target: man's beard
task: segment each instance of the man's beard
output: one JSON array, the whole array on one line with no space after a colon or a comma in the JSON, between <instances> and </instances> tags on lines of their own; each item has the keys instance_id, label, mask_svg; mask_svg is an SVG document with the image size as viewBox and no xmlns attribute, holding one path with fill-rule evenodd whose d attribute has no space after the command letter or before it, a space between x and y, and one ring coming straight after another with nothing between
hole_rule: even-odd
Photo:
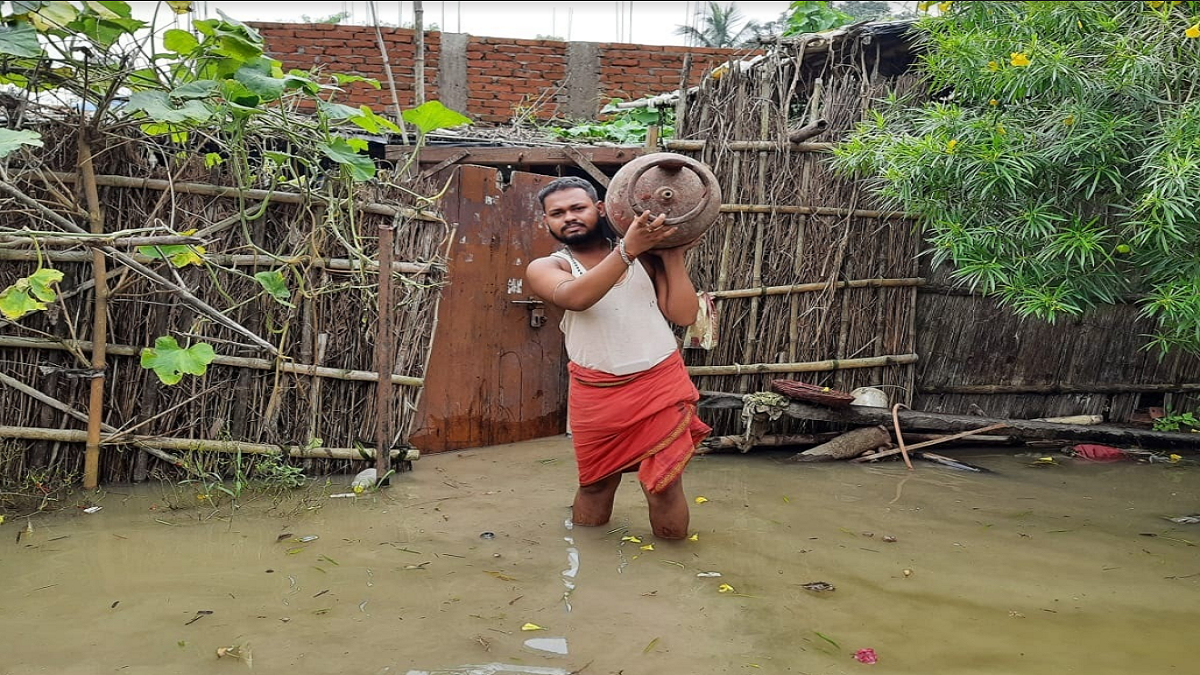
<instances>
[{"instance_id":1,"label":"man's beard","mask_svg":"<svg viewBox=\"0 0 1200 675\"><path fill-rule=\"evenodd\" d=\"M573 247L582 247L610 239L610 227L606 217L600 216L595 227L584 232L561 236L551 231L551 235L560 242Z\"/></svg>"}]
</instances>

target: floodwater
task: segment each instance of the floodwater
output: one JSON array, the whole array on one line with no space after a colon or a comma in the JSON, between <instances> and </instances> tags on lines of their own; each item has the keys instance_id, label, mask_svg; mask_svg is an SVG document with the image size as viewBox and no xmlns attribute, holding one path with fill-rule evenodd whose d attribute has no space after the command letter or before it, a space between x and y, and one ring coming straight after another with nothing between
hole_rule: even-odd
<instances>
[{"instance_id":1,"label":"floodwater","mask_svg":"<svg viewBox=\"0 0 1200 675\"><path fill-rule=\"evenodd\" d=\"M28 522L11 516L0 528L0 674L70 674L315 673L413 675L615 675L719 673L1108 674L1200 673L1194 642L1200 611L1200 525L1177 525L1163 518L1200 512L1200 467L1153 464L1094 464L1062 458L1056 466L1032 466L1033 456L944 450L996 471L979 475L933 465L788 464L779 452L697 457L684 478L692 509L693 542L654 541L640 492L628 474L609 528L569 528L574 471L568 439L561 438L422 458L381 493L343 499L350 475L282 499L242 499L237 507L176 506L194 496L165 485L108 488L88 501L103 508L89 515L76 505L32 518L32 532L17 538ZM878 663L862 664L853 655L871 649ZM831 584L835 590L808 591L812 582Z\"/></svg>"}]
</instances>

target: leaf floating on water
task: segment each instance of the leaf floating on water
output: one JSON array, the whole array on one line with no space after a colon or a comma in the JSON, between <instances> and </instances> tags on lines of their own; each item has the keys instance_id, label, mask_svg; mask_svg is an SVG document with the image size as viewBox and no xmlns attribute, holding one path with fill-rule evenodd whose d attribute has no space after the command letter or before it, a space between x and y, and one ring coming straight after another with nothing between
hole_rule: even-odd
<instances>
[{"instance_id":1,"label":"leaf floating on water","mask_svg":"<svg viewBox=\"0 0 1200 675\"><path fill-rule=\"evenodd\" d=\"M317 540L319 537L316 535L309 535L293 539L293 541L300 543L308 543Z\"/></svg>"},{"instance_id":2,"label":"leaf floating on water","mask_svg":"<svg viewBox=\"0 0 1200 675\"><path fill-rule=\"evenodd\" d=\"M648 643L646 647L643 650L643 654L647 654L653 650L657 645L661 638L657 637Z\"/></svg>"},{"instance_id":3,"label":"leaf floating on water","mask_svg":"<svg viewBox=\"0 0 1200 675\"><path fill-rule=\"evenodd\" d=\"M306 550L302 547L293 547L295 548L288 549L287 552L288 555L295 555Z\"/></svg>"},{"instance_id":4,"label":"leaf floating on water","mask_svg":"<svg viewBox=\"0 0 1200 675\"><path fill-rule=\"evenodd\" d=\"M648 544L643 546L642 547L641 545L640 550L647 551L654 551L654 545L652 544Z\"/></svg>"},{"instance_id":5,"label":"leaf floating on water","mask_svg":"<svg viewBox=\"0 0 1200 675\"><path fill-rule=\"evenodd\" d=\"M294 536L293 533L286 532L277 536L276 542L277 543Z\"/></svg>"},{"instance_id":6,"label":"leaf floating on water","mask_svg":"<svg viewBox=\"0 0 1200 675\"><path fill-rule=\"evenodd\" d=\"M626 536L622 538L622 541L625 541L637 544L639 544L643 541L641 539L635 536Z\"/></svg>"},{"instance_id":7,"label":"leaf floating on water","mask_svg":"<svg viewBox=\"0 0 1200 675\"><path fill-rule=\"evenodd\" d=\"M546 630L546 629L536 624L532 623L525 623L521 628L522 631L526 631L528 632Z\"/></svg>"},{"instance_id":8,"label":"leaf floating on water","mask_svg":"<svg viewBox=\"0 0 1200 675\"><path fill-rule=\"evenodd\" d=\"M694 500L696 504L703 504L708 502L710 500L707 498L702 496L698 496Z\"/></svg>"},{"instance_id":9,"label":"leaf floating on water","mask_svg":"<svg viewBox=\"0 0 1200 675\"><path fill-rule=\"evenodd\" d=\"M731 585L723 583L718 588L718 593L732 593L736 591Z\"/></svg>"},{"instance_id":10,"label":"leaf floating on water","mask_svg":"<svg viewBox=\"0 0 1200 675\"><path fill-rule=\"evenodd\" d=\"M687 539L690 541L694 542L698 542L698 533L692 535Z\"/></svg>"},{"instance_id":11,"label":"leaf floating on water","mask_svg":"<svg viewBox=\"0 0 1200 675\"><path fill-rule=\"evenodd\" d=\"M667 560L660 561L665 564L671 565L686 569L686 566L682 563L677 561Z\"/></svg>"},{"instance_id":12,"label":"leaf floating on water","mask_svg":"<svg viewBox=\"0 0 1200 675\"><path fill-rule=\"evenodd\" d=\"M813 632L819 637L832 645L836 648L840 650L840 646L837 642L817 631Z\"/></svg>"},{"instance_id":13,"label":"leaf floating on water","mask_svg":"<svg viewBox=\"0 0 1200 675\"><path fill-rule=\"evenodd\" d=\"M497 571L486 571L485 573L490 575L502 581L507 581L509 582L516 581L516 579L501 572Z\"/></svg>"},{"instance_id":14,"label":"leaf floating on water","mask_svg":"<svg viewBox=\"0 0 1200 675\"><path fill-rule=\"evenodd\" d=\"M317 560L323 560L332 564L336 566L340 566L341 564L325 555L320 555Z\"/></svg>"}]
</instances>

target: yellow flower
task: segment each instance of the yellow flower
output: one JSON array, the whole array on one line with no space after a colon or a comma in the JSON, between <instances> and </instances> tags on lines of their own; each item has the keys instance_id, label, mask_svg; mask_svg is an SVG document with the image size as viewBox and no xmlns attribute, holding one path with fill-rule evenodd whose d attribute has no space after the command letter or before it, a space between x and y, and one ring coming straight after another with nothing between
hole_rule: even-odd
<instances>
[{"instance_id":1,"label":"yellow flower","mask_svg":"<svg viewBox=\"0 0 1200 675\"><path fill-rule=\"evenodd\" d=\"M709 501L706 497L701 496L697 496L694 500L696 504L701 504L705 503Z\"/></svg>"},{"instance_id":2,"label":"yellow flower","mask_svg":"<svg viewBox=\"0 0 1200 675\"><path fill-rule=\"evenodd\" d=\"M929 7L933 5L933 2L918 2L918 10L923 12L928 11Z\"/></svg>"},{"instance_id":3,"label":"yellow flower","mask_svg":"<svg viewBox=\"0 0 1200 675\"><path fill-rule=\"evenodd\" d=\"M953 154L958 143L957 139L952 139L947 143L946 150L947 154Z\"/></svg>"},{"instance_id":4,"label":"yellow flower","mask_svg":"<svg viewBox=\"0 0 1200 675\"><path fill-rule=\"evenodd\" d=\"M988 71L996 72L1000 70L1001 68L1000 64L997 61L993 60L987 64Z\"/></svg>"},{"instance_id":5,"label":"yellow flower","mask_svg":"<svg viewBox=\"0 0 1200 675\"><path fill-rule=\"evenodd\" d=\"M1075 124L1075 118L1073 114L1068 116L1063 120L1063 124L1067 126L1071 126Z\"/></svg>"},{"instance_id":6,"label":"yellow flower","mask_svg":"<svg viewBox=\"0 0 1200 675\"><path fill-rule=\"evenodd\" d=\"M718 593L730 593L735 592L735 588L728 584L721 584L718 589Z\"/></svg>"},{"instance_id":7,"label":"yellow flower","mask_svg":"<svg viewBox=\"0 0 1200 675\"><path fill-rule=\"evenodd\" d=\"M938 8L940 12L944 13L948 11L953 3L951 2L938 2Z\"/></svg>"},{"instance_id":8,"label":"yellow flower","mask_svg":"<svg viewBox=\"0 0 1200 675\"><path fill-rule=\"evenodd\" d=\"M999 105L999 101L996 99L991 99L990 98L989 105L994 107Z\"/></svg>"},{"instance_id":9,"label":"yellow flower","mask_svg":"<svg viewBox=\"0 0 1200 675\"><path fill-rule=\"evenodd\" d=\"M1155 9L1159 8L1166 3L1163 1L1148 1L1147 3L1151 8Z\"/></svg>"},{"instance_id":10,"label":"yellow flower","mask_svg":"<svg viewBox=\"0 0 1200 675\"><path fill-rule=\"evenodd\" d=\"M1186 29L1184 33L1187 38L1195 39L1200 37L1200 23L1197 23Z\"/></svg>"},{"instance_id":11,"label":"yellow flower","mask_svg":"<svg viewBox=\"0 0 1200 675\"><path fill-rule=\"evenodd\" d=\"M1002 135L1006 135L1006 130L1002 124L997 124L996 129L997 133L1001 134Z\"/></svg>"},{"instance_id":12,"label":"yellow flower","mask_svg":"<svg viewBox=\"0 0 1200 675\"><path fill-rule=\"evenodd\" d=\"M1023 52L1014 52L1010 54L1010 64L1016 67L1025 67L1029 66L1031 62L1028 55Z\"/></svg>"},{"instance_id":13,"label":"yellow flower","mask_svg":"<svg viewBox=\"0 0 1200 675\"><path fill-rule=\"evenodd\" d=\"M1182 460L1181 456L1177 454L1171 454L1169 457L1171 463L1176 463ZM2 517L0 517L0 522L2 522Z\"/></svg>"}]
</instances>

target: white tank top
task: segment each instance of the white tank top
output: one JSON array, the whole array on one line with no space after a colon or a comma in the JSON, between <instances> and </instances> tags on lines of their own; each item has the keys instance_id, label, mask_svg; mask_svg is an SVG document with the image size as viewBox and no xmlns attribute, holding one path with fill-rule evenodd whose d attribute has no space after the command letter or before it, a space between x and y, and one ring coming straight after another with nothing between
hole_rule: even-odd
<instances>
[{"instance_id":1,"label":"white tank top","mask_svg":"<svg viewBox=\"0 0 1200 675\"><path fill-rule=\"evenodd\" d=\"M640 261L635 261L621 280L593 306L583 311L566 310L560 325L565 337L566 350L570 360L581 366L615 375L625 375L647 370L662 362L678 349L674 333L659 308L653 283ZM579 277L586 271L578 261L562 250L551 255L569 262L574 277Z\"/></svg>"}]
</instances>

